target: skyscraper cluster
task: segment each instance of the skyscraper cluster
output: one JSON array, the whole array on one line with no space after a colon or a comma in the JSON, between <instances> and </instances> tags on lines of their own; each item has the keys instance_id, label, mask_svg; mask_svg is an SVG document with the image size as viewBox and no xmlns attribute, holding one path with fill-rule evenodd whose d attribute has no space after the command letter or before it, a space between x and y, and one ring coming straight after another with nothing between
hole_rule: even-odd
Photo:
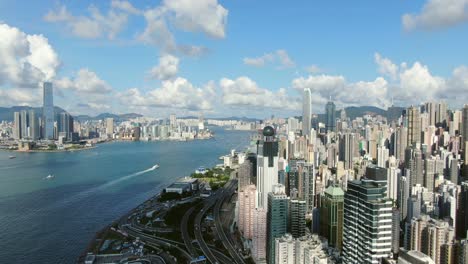
<instances>
[{"instance_id":1,"label":"skyscraper cluster","mask_svg":"<svg viewBox=\"0 0 468 264\"><path fill-rule=\"evenodd\" d=\"M294 118L265 120L263 129L259 131L256 153L256 163L241 164L239 171L239 198L237 220L246 250L256 263L463 263L467 263L468 199L468 160L465 149L468 144L468 104L461 109L452 109L444 102L431 102L400 109L401 116L394 118L372 114L360 116L350 115L345 109L337 111L333 101L326 103L322 119L312 114L311 95L310 89L305 89L303 95L303 119Z\"/></svg>"}]
</instances>

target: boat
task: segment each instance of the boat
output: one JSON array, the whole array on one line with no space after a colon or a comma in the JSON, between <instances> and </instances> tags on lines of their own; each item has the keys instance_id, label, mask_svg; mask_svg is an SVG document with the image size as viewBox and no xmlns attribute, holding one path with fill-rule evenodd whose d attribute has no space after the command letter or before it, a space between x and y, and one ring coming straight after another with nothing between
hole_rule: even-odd
<instances>
[{"instance_id":1,"label":"boat","mask_svg":"<svg viewBox=\"0 0 468 264\"><path fill-rule=\"evenodd\" d=\"M9 156L9 159L15 159L17 157L15 156Z\"/></svg>"},{"instance_id":2,"label":"boat","mask_svg":"<svg viewBox=\"0 0 468 264\"><path fill-rule=\"evenodd\" d=\"M44 178L48 180L55 178L54 177L54 176L50 174L46 177Z\"/></svg>"},{"instance_id":3,"label":"boat","mask_svg":"<svg viewBox=\"0 0 468 264\"><path fill-rule=\"evenodd\" d=\"M156 169L160 167L158 166L160 165L156 164L150 168L152 169L150 170L155 170Z\"/></svg>"}]
</instances>

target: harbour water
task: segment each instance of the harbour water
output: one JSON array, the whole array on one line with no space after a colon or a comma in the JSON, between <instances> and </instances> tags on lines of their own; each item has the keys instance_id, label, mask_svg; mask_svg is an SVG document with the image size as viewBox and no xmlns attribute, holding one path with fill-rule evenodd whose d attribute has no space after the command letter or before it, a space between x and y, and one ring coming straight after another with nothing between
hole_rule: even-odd
<instances>
[{"instance_id":1,"label":"harbour water","mask_svg":"<svg viewBox=\"0 0 468 264\"><path fill-rule=\"evenodd\" d=\"M0 152L0 263L75 263L76 259L84 250L96 232L158 192L179 177L188 175L200 166L210 167L222 162L217 157L228 153L231 149L244 150L249 143L250 132L215 130L215 139L183 142L117 142L102 144L96 148L83 151L55 153L14 153L16 159L8 159L12 152ZM156 169L152 168L156 163L161 167ZM52 178L46 179L49 174Z\"/></svg>"}]
</instances>

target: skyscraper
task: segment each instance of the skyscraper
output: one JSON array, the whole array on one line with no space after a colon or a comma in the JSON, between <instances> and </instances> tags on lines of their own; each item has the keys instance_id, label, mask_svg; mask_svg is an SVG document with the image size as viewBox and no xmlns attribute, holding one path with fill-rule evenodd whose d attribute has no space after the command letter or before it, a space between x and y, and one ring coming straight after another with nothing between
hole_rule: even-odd
<instances>
[{"instance_id":1,"label":"skyscraper","mask_svg":"<svg viewBox=\"0 0 468 264\"><path fill-rule=\"evenodd\" d=\"M21 139L22 134L21 131L21 116L20 112L14 112L14 120L13 135L14 139L18 139L17 140Z\"/></svg>"},{"instance_id":2,"label":"skyscraper","mask_svg":"<svg viewBox=\"0 0 468 264\"><path fill-rule=\"evenodd\" d=\"M294 199L290 201L290 212L289 216L290 224L289 223L290 228L290 232L294 238L298 238L303 236L305 235L306 227L305 214L306 216L306 202L307 201Z\"/></svg>"},{"instance_id":3,"label":"skyscraper","mask_svg":"<svg viewBox=\"0 0 468 264\"><path fill-rule=\"evenodd\" d=\"M407 109L408 125L407 146L411 146L416 143L421 143L421 122L419 109L417 107L411 106L411 107Z\"/></svg>"},{"instance_id":4,"label":"skyscraper","mask_svg":"<svg viewBox=\"0 0 468 264\"><path fill-rule=\"evenodd\" d=\"M39 121L39 120L34 110L30 110L29 113L29 136L32 140L36 140L40 137L40 133L39 128L40 130Z\"/></svg>"},{"instance_id":5,"label":"skyscraper","mask_svg":"<svg viewBox=\"0 0 468 264\"><path fill-rule=\"evenodd\" d=\"M274 185L272 192L269 193L268 198L267 223L266 228L267 226L267 235L266 239L267 243L267 263L274 263L275 255L275 239L282 236L287 233L288 224L289 198L286 194L284 185Z\"/></svg>"},{"instance_id":6,"label":"skyscraper","mask_svg":"<svg viewBox=\"0 0 468 264\"><path fill-rule=\"evenodd\" d=\"M114 132L114 119L112 118L107 118L106 121L106 133L109 138L111 138ZM151 135L154 136L156 135Z\"/></svg>"},{"instance_id":7,"label":"skyscraper","mask_svg":"<svg viewBox=\"0 0 468 264\"><path fill-rule=\"evenodd\" d=\"M353 169L353 158L354 158L358 148L355 134L353 133L346 133L342 135L341 134L339 145L339 160L344 162L344 169L348 170L349 169Z\"/></svg>"},{"instance_id":8,"label":"skyscraper","mask_svg":"<svg viewBox=\"0 0 468 264\"><path fill-rule=\"evenodd\" d=\"M29 121L28 112L27 110L22 110L21 113L21 138L26 139L24 138L29 138L29 132L28 134L29 128L28 130L29 125Z\"/></svg>"},{"instance_id":9,"label":"skyscraper","mask_svg":"<svg viewBox=\"0 0 468 264\"><path fill-rule=\"evenodd\" d=\"M336 123L336 107L334 103L330 101L326 104L325 114L326 112L326 130L329 131L335 131Z\"/></svg>"},{"instance_id":10,"label":"skyscraper","mask_svg":"<svg viewBox=\"0 0 468 264\"><path fill-rule=\"evenodd\" d=\"M48 82L44 82L43 85L43 118L42 118L44 123L43 126L44 130L43 134L45 139L51 140L54 139L54 115L53 92L53 88L52 83Z\"/></svg>"},{"instance_id":11,"label":"skyscraper","mask_svg":"<svg viewBox=\"0 0 468 264\"><path fill-rule=\"evenodd\" d=\"M390 257L392 237L391 233L392 225L392 201L386 197L387 182L385 169L376 167L368 167L366 171L366 175L363 179L348 182L348 189L345 195L344 202L344 219L343 242L343 263L361 263L365 264L378 263L381 258Z\"/></svg>"},{"instance_id":12,"label":"skyscraper","mask_svg":"<svg viewBox=\"0 0 468 264\"><path fill-rule=\"evenodd\" d=\"M278 143L275 138L275 132L274 128L270 126L266 126L262 131L263 139L259 140L257 144L257 195L257 208L265 208L267 205L268 197L268 193L272 192L273 188L278 182Z\"/></svg>"},{"instance_id":13,"label":"skyscraper","mask_svg":"<svg viewBox=\"0 0 468 264\"><path fill-rule=\"evenodd\" d=\"M342 247L343 227L344 194L343 190L337 186L329 186L325 191L323 197L322 195L320 210L320 234L328 239L329 244L334 247L341 251Z\"/></svg>"},{"instance_id":14,"label":"skyscraper","mask_svg":"<svg viewBox=\"0 0 468 264\"><path fill-rule=\"evenodd\" d=\"M303 97L303 108L302 129L302 133L303 135L307 135L309 138L311 127L312 108L311 101L311 92L309 88L305 88L304 90Z\"/></svg>"},{"instance_id":15,"label":"skyscraper","mask_svg":"<svg viewBox=\"0 0 468 264\"><path fill-rule=\"evenodd\" d=\"M253 232L255 208L255 202L256 190L255 185L248 185L240 189L238 193L239 201L239 205L238 222L239 230L242 234L244 238L249 239L253 239Z\"/></svg>"}]
</instances>

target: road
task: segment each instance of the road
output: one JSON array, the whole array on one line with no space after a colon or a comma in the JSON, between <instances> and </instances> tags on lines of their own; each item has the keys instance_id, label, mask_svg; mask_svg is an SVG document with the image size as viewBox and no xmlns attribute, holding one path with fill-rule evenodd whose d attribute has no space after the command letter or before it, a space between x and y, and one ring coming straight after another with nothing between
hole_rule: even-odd
<instances>
[{"instance_id":1,"label":"road","mask_svg":"<svg viewBox=\"0 0 468 264\"><path fill-rule=\"evenodd\" d=\"M196 216L194 225L194 229L195 237L199 244L200 248L205 256L211 263L216 264L220 263L218 259L215 256L206 243L203 237L201 227L201 222L204 216L209 209L214 206L214 205L216 201L219 197L221 192L218 191L214 196L215 197L210 197L209 199L205 200L205 203L203 207L198 213Z\"/></svg>"},{"instance_id":2,"label":"road","mask_svg":"<svg viewBox=\"0 0 468 264\"><path fill-rule=\"evenodd\" d=\"M191 216L195 209L195 207L192 207L188 210L187 210L182 219L181 223L181 227L180 227L185 246L186 248L189 252L192 257L197 257L197 252L195 248L192 243L192 240L189 234L188 229L188 225L189 217Z\"/></svg>"},{"instance_id":3,"label":"road","mask_svg":"<svg viewBox=\"0 0 468 264\"><path fill-rule=\"evenodd\" d=\"M225 230L223 227L222 221L220 215L221 208L224 201L230 199L236 188L237 184L237 180L231 180L228 184L226 189L222 194L222 196L217 199L214 210L214 219L216 227L216 231L220 240L223 244L223 245L228 251L231 256L234 260L236 264L243 264L245 263L244 259L241 254L237 250L237 249L233 244L226 234Z\"/></svg>"}]
</instances>

